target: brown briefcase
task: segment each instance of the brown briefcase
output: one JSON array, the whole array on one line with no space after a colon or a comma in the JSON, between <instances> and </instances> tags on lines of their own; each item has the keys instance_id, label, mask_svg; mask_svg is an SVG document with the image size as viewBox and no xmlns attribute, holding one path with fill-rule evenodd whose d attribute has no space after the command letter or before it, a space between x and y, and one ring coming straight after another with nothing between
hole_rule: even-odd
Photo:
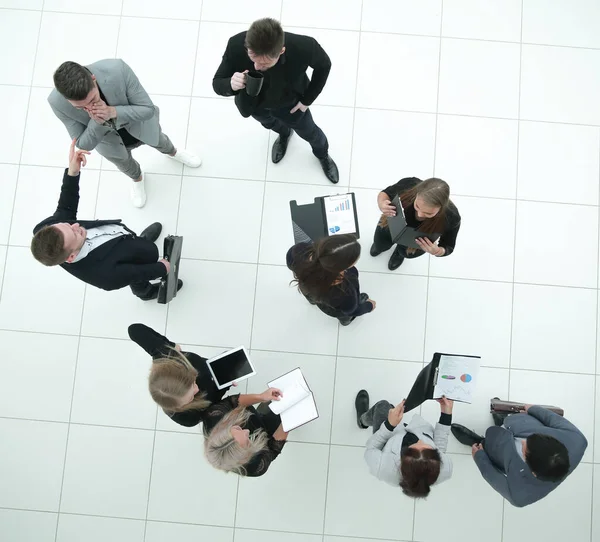
<instances>
[{"instance_id":1,"label":"brown briefcase","mask_svg":"<svg viewBox=\"0 0 600 542\"><path fill-rule=\"evenodd\" d=\"M499 414L514 413L524 412L525 403L517 402L505 401L498 399L491 399L490 406L490 412ZM564 417L564 410L559 407L544 405L538 405L560 415Z\"/></svg>"}]
</instances>

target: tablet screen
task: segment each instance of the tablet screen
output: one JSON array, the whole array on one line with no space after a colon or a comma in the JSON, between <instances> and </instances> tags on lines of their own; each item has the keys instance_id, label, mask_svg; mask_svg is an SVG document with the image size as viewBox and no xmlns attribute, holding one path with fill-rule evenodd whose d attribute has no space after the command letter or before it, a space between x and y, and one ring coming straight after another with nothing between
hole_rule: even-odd
<instances>
[{"instance_id":1,"label":"tablet screen","mask_svg":"<svg viewBox=\"0 0 600 542\"><path fill-rule=\"evenodd\" d=\"M218 357L208 361L209 366L218 386L224 386L234 381L238 381L244 377L254 374L254 370L243 348L239 348L228 352Z\"/></svg>"}]
</instances>

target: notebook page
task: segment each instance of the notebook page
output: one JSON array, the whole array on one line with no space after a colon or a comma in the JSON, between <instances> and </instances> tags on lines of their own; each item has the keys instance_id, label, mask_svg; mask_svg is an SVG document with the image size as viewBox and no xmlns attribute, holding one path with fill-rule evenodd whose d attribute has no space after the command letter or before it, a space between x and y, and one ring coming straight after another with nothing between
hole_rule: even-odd
<instances>
[{"instance_id":1,"label":"notebook page","mask_svg":"<svg viewBox=\"0 0 600 542\"><path fill-rule=\"evenodd\" d=\"M280 386L274 385L272 387L277 387L282 391L283 397L278 401L272 401L268 407L276 414L280 414L306 398L311 394L307 387L301 382L291 382L289 385Z\"/></svg>"},{"instance_id":2,"label":"notebook page","mask_svg":"<svg viewBox=\"0 0 600 542\"><path fill-rule=\"evenodd\" d=\"M439 398L443 395L450 399L468 403L472 402L474 390L477 382L480 362L480 358L457 356L446 356L442 355L440 359L437 382L434 388L433 395L434 399Z\"/></svg>"},{"instance_id":3,"label":"notebook page","mask_svg":"<svg viewBox=\"0 0 600 542\"><path fill-rule=\"evenodd\" d=\"M311 393L310 395L281 414L281 419L283 428L286 432L291 430L317 418L318 414L313 395Z\"/></svg>"}]
</instances>

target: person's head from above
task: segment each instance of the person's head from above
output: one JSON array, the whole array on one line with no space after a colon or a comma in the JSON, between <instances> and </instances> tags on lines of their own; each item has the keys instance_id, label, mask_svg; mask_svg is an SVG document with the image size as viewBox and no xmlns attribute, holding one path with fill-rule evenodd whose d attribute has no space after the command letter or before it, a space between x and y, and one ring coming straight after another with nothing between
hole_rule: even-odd
<instances>
[{"instance_id":1,"label":"person's head from above","mask_svg":"<svg viewBox=\"0 0 600 542\"><path fill-rule=\"evenodd\" d=\"M169 355L159 359L154 359L150 372L148 384L150 393L154 401L165 410L172 412L182 412L190 410L203 410L209 406L210 402L206 400L206 394L198 389L196 382L198 372L184 355L173 348Z\"/></svg>"},{"instance_id":2,"label":"person's head from above","mask_svg":"<svg viewBox=\"0 0 600 542\"><path fill-rule=\"evenodd\" d=\"M31 242L31 252L36 260L47 266L54 266L66 263L71 263L76 257L83 245L87 235L87 231L77 223L72 224L66 223L59 223L41 228L34 236Z\"/></svg>"},{"instance_id":3,"label":"person's head from above","mask_svg":"<svg viewBox=\"0 0 600 542\"><path fill-rule=\"evenodd\" d=\"M314 243L306 249L307 253L294 264L294 270L295 280L303 293L313 296L317 299L327 293L332 285L340 283L343 278L344 271L354 266L360 256L361 246L354 234L342 234L323 238Z\"/></svg>"},{"instance_id":4,"label":"person's head from above","mask_svg":"<svg viewBox=\"0 0 600 542\"><path fill-rule=\"evenodd\" d=\"M205 454L210 464L217 469L244 475L245 467L252 458L267 447L268 437L263 429L251 434L249 430L244 428L251 414L249 410L242 407L238 407L230 412L217 423L205 439Z\"/></svg>"},{"instance_id":5,"label":"person's head from above","mask_svg":"<svg viewBox=\"0 0 600 542\"><path fill-rule=\"evenodd\" d=\"M422 498L427 497L430 492L430 486L436 482L439 476L441 467L441 458L437 449L435 449L420 440L402 451L401 464L400 463L401 480L400 485L405 495L415 498Z\"/></svg>"},{"instance_id":6,"label":"person's head from above","mask_svg":"<svg viewBox=\"0 0 600 542\"><path fill-rule=\"evenodd\" d=\"M53 77L56 90L70 102L74 107L88 111L94 103L101 99L95 76L85 67L75 62L67 61L60 65L55 72Z\"/></svg>"},{"instance_id":7,"label":"person's head from above","mask_svg":"<svg viewBox=\"0 0 600 542\"><path fill-rule=\"evenodd\" d=\"M414 204L415 214L418 220L424 221L433 219L444 214L444 212L450 201L450 192L449 185L441 179L437 178L430 178L420 183L411 189L405 192L400 196L404 207Z\"/></svg>"},{"instance_id":8,"label":"person's head from above","mask_svg":"<svg viewBox=\"0 0 600 542\"><path fill-rule=\"evenodd\" d=\"M248 56L253 61L255 70L260 71L265 71L276 65L281 55L285 52L284 39L284 32L280 24L277 20L270 18L265 18L254 21L246 33L245 44Z\"/></svg>"},{"instance_id":9,"label":"person's head from above","mask_svg":"<svg viewBox=\"0 0 600 542\"><path fill-rule=\"evenodd\" d=\"M562 443L552 436L541 434L532 434L524 440L522 444L525 460L533 475L542 481L559 482L565 478L569 471L570 463L567 449Z\"/></svg>"}]
</instances>

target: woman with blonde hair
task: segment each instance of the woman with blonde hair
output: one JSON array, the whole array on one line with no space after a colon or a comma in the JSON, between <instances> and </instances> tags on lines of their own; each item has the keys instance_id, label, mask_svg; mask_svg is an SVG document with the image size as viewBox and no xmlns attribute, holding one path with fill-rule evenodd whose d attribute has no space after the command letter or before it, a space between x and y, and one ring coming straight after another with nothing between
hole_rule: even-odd
<instances>
[{"instance_id":1,"label":"woman with blonde hair","mask_svg":"<svg viewBox=\"0 0 600 542\"><path fill-rule=\"evenodd\" d=\"M204 412L208 406L221 400L229 388L219 390L215 384L206 363L206 359L193 352L182 352L180 346L170 341L165 337L146 325L139 323L128 326L129 337L147 352L151 356L153 361L149 377L149 390L153 399L173 421L183 426L192 427L203 421Z\"/></svg>"},{"instance_id":2,"label":"woman with blonde hair","mask_svg":"<svg viewBox=\"0 0 600 542\"><path fill-rule=\"evenodd\" d=\"M391 248L394 245L386 219L396 215L396 207L390 202L398 195L403 209L407 225L426 234L440 234L438 242L434 243L426 236L416 240L420 249L397 245L388 262L388 269L395 270L402 264L405 258L417 258L426 252L433 256L442 257L450 255L454 249L461 221L460 215L456 207L450 199L450 189L446 182L437 178L431 178L424 181L414 177L403 179L379 193L377 201L382 214L375 231L373 243L369 254L374 257Z\"/></svg>"},{"instance_id":3,"label":"woman with blonde hair","mask_svg":"<svg viewBox=\"0 0 600 542\"><path fill-rule=\"evenodd\" d=\"M271 464L281 452L288 435L283 429L279 415L275 415L268 407L268 401L279 400L282 396L280 390L271 387L260 395L232 395L208 407L205 414L203 427L205 436L205 454L211 466L226 472L233 472L242 476L257 477L265 474ZM257 410L251 405L262 403Z\"/></svg>"}]
</instances>

